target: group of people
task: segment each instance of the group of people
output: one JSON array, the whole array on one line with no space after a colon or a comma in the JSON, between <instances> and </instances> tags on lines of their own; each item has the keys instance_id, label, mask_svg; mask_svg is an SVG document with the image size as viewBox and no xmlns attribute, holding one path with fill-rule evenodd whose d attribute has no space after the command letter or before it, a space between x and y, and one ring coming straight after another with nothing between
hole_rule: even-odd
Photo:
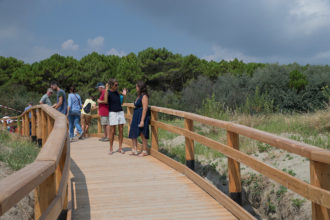
<instances>
[{"instance_id":1,"label":"group of people","mask_svg":"<svg viewBox=\"0 0 330 220\"><path fill-rule=\"evenodd\" d=\"M81 97L76 91L74 87L70 88L68 97L63 89L60 88L57 82L53 81L50 87L40 100L40 104L47 104L51 106L67 116L69 123L69 129L70 139L72 142L75 136L74 131L75 127L79 134L78 139L84 138L88 131L92 116L91 115L91 111L97 108L93 96L90 96L82 105ZM123 139L123 127L126 123L125 116L122 106L125 100L127 90L124 88L120 94L119 89L119 83L114 79L110 79L106 85L100 82L96 87L100 94L99 98L97 99L98 107L98 112L100 117L100 121L104 131L104 136L99 141L109 141L110 154L114 154L113 146L115 131L118 126L119 146L117 152L124 154L125 153L122 147ZM132 140L132 146L133 144L131 155L147 156L147 140L149 137L150 111L148 107L149 97L146 85L143 81L138 81L136 84L137 97L134 103L135 107L130 127L129 136ZM143 148L141 152L137 152L137 139L139 136L142 138ZM52 105L50 98L54 91L57 95L57 99L56 103Z\"/></svg>"}]
</instances>

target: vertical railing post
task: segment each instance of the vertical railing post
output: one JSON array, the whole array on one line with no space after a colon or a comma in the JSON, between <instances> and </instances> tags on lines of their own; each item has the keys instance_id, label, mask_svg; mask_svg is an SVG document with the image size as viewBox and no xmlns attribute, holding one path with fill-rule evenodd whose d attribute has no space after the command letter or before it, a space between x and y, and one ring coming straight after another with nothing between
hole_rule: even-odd
<instances>
[{"instance_id":1,"label":"vertical railing post","mask_svg":"<svg viewBox=\"0 0 330 220\"><path fill-rule=\"evenodd\" d=\"M7 130L7 119L3 119L3 129L6 130Z\"/></svg>"},{"instance_id":2,"label":"vertical railing post","mask_svg":"<svg viewBox=\"0 0 330 220\"><path fill-rule=\"evenodd\" d=\"M127 116L131 117L130 118L129 120L128 118L127 128L128 126L128 133L129 135L130 128L131 120L133 116L134 109L131 107L127 107Z\"/></svg>"},{"instance_id":3,"label":"vertical railing post","mask_svg":"<svg viewBox=\"0 0 330 220\"><path fill-rule=\"evenodd\" d=\"M48 115L47 116L47 134L49 135L51 132L53 128L53 124L54 120Z\"/></svg>"},{"instance_id":4,"label":"vertical railing post","mask_svg":"<svg viewBox=\"0 0 330 220\"><path fill-rule=\"evenodd\" d=\"M47 117L45 112L42 109L41 112L41 122L42 138L42 144L43 146L46 142L48 135L47 121Z\"/></svg>"},{"instance_id":5,"label":"vertical railing post","mask_svg":"<svg viewBox=\"0 0 330 220\"><path fill-rule=\"evenodd\" d=\"M152 141L151 139L152 144L151 142L151 147L154 151L158 151L159 150L158 139L158 128L155 126L151 125L151 135ZM158 112L154 111L151 110L151 121L157 121L158 119Z\"/></svg>"},{"instance_id":6,"label":"vertical railing post","mask_svg":"<svg viewBox=\"0 0 330 220\"><path fill-rule=\"evenodd\" d=\"M36 121L36 110L34 109L32 110L31 111L31 137L33 142L36 142L37 140Z\"/></svg>"},{"instance_id":7,"label":"vertical railing post","mask_svg":"<svg viewBox=\"0 0 330 220\"><path fill-rule=\"evenodd\" d=\"M21 117L17 117L17 127L18 133L21 137L22 133L22 128Z\"/></svg>"},{"instance_id":8,"label":"vertical railing post","mask_svg":"<svg viewBox=\"0 0 330 220\"><path fill-rule=\"evenodd\" d=\"M56 196L56 178L55 173L52 173L49 177L34 190L34 200L35 198L34 212L35 216L34 217L35 219L39 219L42 215L42 214L47 208Z\"/></svg>"},{"instance_id":9,"label":"vertical railing post","mask_svg":"<svg viewBox=\"0 0 330 220\"><path fill-rule=\"evenodd\" d=\"M241 205L242 205L241 184L240 167L240 163L235 160L228 158L228 168L229 188L229 194L232 200ZM236 133L232 133L234 132L227 131L227 140L228 146L233 148L239 150L239 135Z\"/></svg>"},{"instance_id":10,"label":"vertical railing post","mask_svg":"<svg viewBox=\"0 0 330 220\"><path fill-rule=\"evenodd\" d=\"M330 165L320 162L311 160L310 163L310 181L312 185L319 187L326 190L330 190ZM312 219L315 220L321 220L330 219L330 209L328 209L315 203L312 203Z\"/></svg>"},{"instance_id":11,"label":"vertical railing post","mask_svg":"<svg viewBox=\"0 0 330 220\"><path fill-rule=\"evenodd\" d=\"M185 151L186 167L187 165L190 169L194 170L194 166L195 162L194 157L194 142L192 139L185 137ZM184 126L186 130L193 131L193 121L189 119L184 118Z\"/></svg>"},{"instance_id":12,"label":"vertical railing post","mask_svg":"<svg viewBox=\"0 0 330 220\"><path fill-rule=\"evenodd\" d=\"M41 115L41 110L39 107L36 112L37 120L37 141L39 146L41 147L42 145L42 130Z\"/></svg>"},{"instance_id":13,"label":"vertical railing post","mask_svg":"<svg viewBox=\"0 0 330 220\"><path fill-rule=\"evenodd\" d=\"M25 114L23 114L21 118L21 123L22 121L21 126L21 135L24 136L25 136L25 131L26 133L25 128L26 130L25 121Z\"/></svg>"},{"instance_id":14,"label":"vertical railing post","mask_svg":"<svg viewBox=\"0 0 330 220\"><path fill-rule=\"evenodd\" d=\"M29 112L25 113L25 118L24 116L25 124L25 136L29 137L30 135L29 136L30 131L29 124L29 113L27 113Z\"/></svg>"},{"instance_id":15,"label":"vertical railing post","mask_svg":"<svg viewBox=\"0 0 330 220\"><path fill-rule=\"evenodd\" d=\"M102 128L101 121L101 117L99 116L97 120L98 134L101 133L102 133Z\"/></svg>"}]
</instances>

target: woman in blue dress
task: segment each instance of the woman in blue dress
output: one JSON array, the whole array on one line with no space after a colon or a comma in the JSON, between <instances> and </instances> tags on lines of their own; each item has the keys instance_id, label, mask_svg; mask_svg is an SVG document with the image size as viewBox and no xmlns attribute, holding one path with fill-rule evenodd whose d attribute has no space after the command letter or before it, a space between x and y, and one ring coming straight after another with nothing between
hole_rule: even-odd
<instances>
[{"instance_id":1,"label":"woman in blue dress","mask_svg":"<svg viewBox=\"0 0 330 220\"><path fill-rule=\"evenodd\" d=\"M138 95L134 104L135 107L130 127L129 136L132 140L132 144L133 146L131 155L137 155L142 157L148 155L147 150L147 141L149 138L149 129L150 115L150 111L148 110L149 98L146 85L143 81L138 81L136 84L136 88ZM137 139L140 135L141 136L143 145L143 148L140 154L137 153Z\"/></svg>"}]
</instances>

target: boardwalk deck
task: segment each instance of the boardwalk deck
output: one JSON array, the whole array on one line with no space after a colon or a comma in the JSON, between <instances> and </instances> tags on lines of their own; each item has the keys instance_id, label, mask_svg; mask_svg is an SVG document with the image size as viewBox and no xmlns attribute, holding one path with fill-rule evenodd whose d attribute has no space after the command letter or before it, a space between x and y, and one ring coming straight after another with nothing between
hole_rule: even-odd
<instances>
[{"instance_id":1,"label":"boardwalk deck","mask_svg":"<svg viewBox=\"0 0 330 220\"><path fill-rule=\"evenodd\" d=\"M158 160L150 156L142 158L116 153L112 155L108 155L108 143L100 142L95 138L90 138L83 141L75 142L71 143L71 169L73 176L72 183L73 199L74 203L73 208L73 219L187 219L236 219L232 214L185 176L164 164Z\"/></svg>"}]
</instances>

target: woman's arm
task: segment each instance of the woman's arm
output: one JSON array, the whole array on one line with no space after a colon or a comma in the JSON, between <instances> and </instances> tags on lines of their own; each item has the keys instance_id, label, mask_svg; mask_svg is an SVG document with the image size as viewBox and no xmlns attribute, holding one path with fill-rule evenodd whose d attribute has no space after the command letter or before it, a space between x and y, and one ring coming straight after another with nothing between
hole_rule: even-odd
<instances>
[{"instance_id":1,"label":"woman's arm","mask_svg":"<svg viewBox=\"0 0 330 220\"><path fill-rule=\"evenodd\" d=\"M148 96L146 95L144 95L142 99L142 104L143 108L141 120L139 126L140 127L144 127L144 123L146 115L148 108Z\"/></svg>"},{"instance_id":2,"label":"woman's arm","mask_svg":"<svg viewBox=\"0 0 330 220\"><path fill-rule=\"evenodd\" d=\"M108 104L108 95L109 85L107 82L104 96L104 100L103 100L105 104Z\"/></svg>"}]
</instances>

